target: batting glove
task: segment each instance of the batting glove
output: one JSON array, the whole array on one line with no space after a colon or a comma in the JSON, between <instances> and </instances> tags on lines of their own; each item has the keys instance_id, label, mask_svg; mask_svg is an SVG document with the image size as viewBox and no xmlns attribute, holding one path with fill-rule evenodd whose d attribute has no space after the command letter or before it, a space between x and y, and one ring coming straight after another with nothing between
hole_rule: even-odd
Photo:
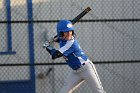
<instances>
[{"instance_id":1,"label":"batting glove","mask_svg":"<svg viewBox=\"0 0 140 93\"><path fill-rule=\"evenodd\" d=\"M49 46L50 46L50 45L49 41L47 41L43 44L43 48L45 48Z\"/></svg>"}]
</instances>

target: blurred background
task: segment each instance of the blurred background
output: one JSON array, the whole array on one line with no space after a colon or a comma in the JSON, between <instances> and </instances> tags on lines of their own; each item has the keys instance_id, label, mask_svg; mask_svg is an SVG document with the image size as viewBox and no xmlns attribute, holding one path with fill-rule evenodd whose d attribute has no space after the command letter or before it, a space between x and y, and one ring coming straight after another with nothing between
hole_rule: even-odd
<instances>
[{"instance_id":1,"label":"blurred background","mask_svg":"<svg viewBox=\"0 0 140 93\"><path fill-rule=\"evenodd\" d=\"M81 21L80 21L74 25L75 29L76 36L81 46L86 53L95 65L100 78L104 88L107 93L139 93L140 81L140 65L140 36L140 1L138 0L0 0L0 93L58 93L62 87L65 80L71 69L67 65L63 59L64 58L60 58L55 60L51 60L51 57L42 46L45 41L50 39L56 35L56 25L59 20L64 19L71 20L75 17L87 7L91 7L92 11L83 17ZM93 93L88 85L84 82L77 90L72 93ZM54 48L59 48L59 44L54 44Z\"/></svg>"}]
</instances>

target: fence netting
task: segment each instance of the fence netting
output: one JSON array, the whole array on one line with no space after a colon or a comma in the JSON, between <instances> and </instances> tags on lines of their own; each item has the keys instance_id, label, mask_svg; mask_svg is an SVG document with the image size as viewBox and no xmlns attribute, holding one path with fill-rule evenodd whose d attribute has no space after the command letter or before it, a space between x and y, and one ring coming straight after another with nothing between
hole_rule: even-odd
<instances>
[{"instance_id":1,"label":"fence netting","mask_svg":"<svg viewBox=\"0 0 140 93\"><path fill-rule=\"evenodd\" d=\"M71 20L79 14L84 9L89 6L92 10L86 15L80 21L74 25L75 29L76 37L80 45L85 52L93 63L95 63L96 68L104 88L107 93L139 93L140 81L139 82L140 70L140 50L140 36L140 5L139 7L140 1L138 0L75 0L32 0L32 19L29 20L30 13L28 12L27 1L29 0L10 0L10 11L8 7L7 0L1 0L0 3L0 61L0 82L4 83L5 81L26 80L30 79L30 67L35 67L35 89L36 93L58 93L62 87L67 76L71 70L65 63L63 58L52 60L50 55L48 53L42 46L45 41L50 39L56 35L56 25L59 20L64 19ZM72 93L93 93L85 81L78 89ZM30 51L30 44L29 46L30 38L28 24L33 24L33 45L34 50L35 51ZM31 52L33 52L34 64L30 65L30 58ZM53 44L56 49L59 49L59 44ZM16 53L12 55L11 51L15 51ZM22 87L27 87L23 85Z\"/></svg>"}]
</instances>

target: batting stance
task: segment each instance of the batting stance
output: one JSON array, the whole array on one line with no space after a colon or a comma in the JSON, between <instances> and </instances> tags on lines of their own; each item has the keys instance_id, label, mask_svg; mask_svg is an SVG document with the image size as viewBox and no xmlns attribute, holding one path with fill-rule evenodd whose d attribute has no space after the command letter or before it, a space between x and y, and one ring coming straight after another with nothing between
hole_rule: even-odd
<instances>
[{"instance_id":1,"label":"batting stance","mask_svg":"<svg viewBox=\"0 0 140 93\"><path fill-rule=\"evenodd\" d=\"M64 86L60 92L61 93L71 93L81 84L85 81L88 83L91 88L92 90L93 88L93 93L106 93L103 89L103 88L96 70L94 64L89 60L87 56L84 52L80 47L74 35L74 28L71 22L67 20L60 20L57 25L57 34L59 38L56 40L54 41L59 42L60 46L61 47L57 50L53 48L47 43L46 43L43 45L50 54L51 56L52 54L52 59L57 59L55 58L63 57L66 61L69 66L72 70L69 74L65 82Z\"/></svg>"}]
</instances>

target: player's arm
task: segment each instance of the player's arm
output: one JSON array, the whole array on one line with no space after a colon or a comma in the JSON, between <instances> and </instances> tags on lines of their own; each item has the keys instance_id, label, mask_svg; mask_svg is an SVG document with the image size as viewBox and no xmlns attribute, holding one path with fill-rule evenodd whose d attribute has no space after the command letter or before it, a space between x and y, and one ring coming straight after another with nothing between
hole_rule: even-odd
<instances>
[{"instance_id":1,"label":"player's arm","mask_svg":"<svg viewBox=\"0 0 140 93\"><path fill-rule=\"evenodd\" d=\"M50 54L51 56L52 54L52 59L55 59L63 56L63 55L60 51L55 49L50 46L47 46L46 49Z\"/></svg>"},{"instance_id":2,"label":"player's arm","mask_svg":"<svg viewBox=\"0 0 140 93\"><path fill-rule=\"evenodd\" d=\"M47 43L43 44L43 47L47 49L46 50L50 53L48 54L52 55L52 59L55 59L63 56L63 54L58 50L57 50L49 45L49 42L45 42Z\"/></svg>"}]
</instances>

